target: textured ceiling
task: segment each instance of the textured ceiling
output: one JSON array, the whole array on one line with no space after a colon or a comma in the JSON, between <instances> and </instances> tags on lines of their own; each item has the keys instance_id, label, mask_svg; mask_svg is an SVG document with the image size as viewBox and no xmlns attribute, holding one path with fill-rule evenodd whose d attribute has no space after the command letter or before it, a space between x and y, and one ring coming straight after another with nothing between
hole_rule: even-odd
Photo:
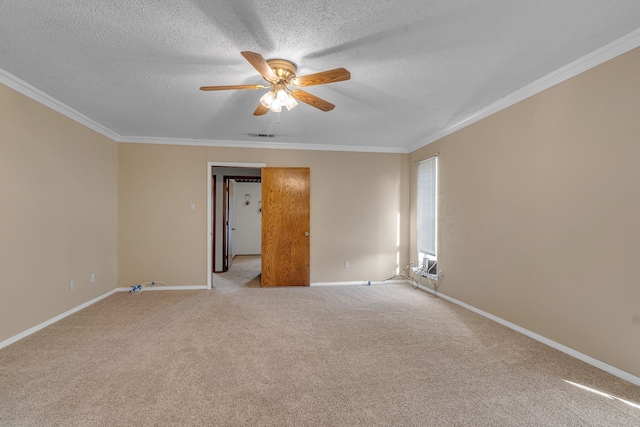
<instances>
[{"instance_id":1,"label":"textured ceiling","mask_svg":"<svg viewBox=\"0 0 640 427\"><path fill-rule=\"evenodd\" d=\"M491 0L482 2L471 0L285 1L123 0L60 0L47 2L31 0L0 0L0 68L8 75L27 83L120 141L172 142L251 146L280 146L405 152L427 142L515 92L635 31L640 27L640 2L636 0ZM324 112L302 103L291 111L257 117L252 115L264 90L201 92L200 85L264 84L256 70L239 54L245 50L259 52L266 58L284 58L296 63L299 76L344 66L351 72L351 80L305 89L337 106L332 112ZM266 141L248 134L275 134Z\"/></svg>"}]
</instances>

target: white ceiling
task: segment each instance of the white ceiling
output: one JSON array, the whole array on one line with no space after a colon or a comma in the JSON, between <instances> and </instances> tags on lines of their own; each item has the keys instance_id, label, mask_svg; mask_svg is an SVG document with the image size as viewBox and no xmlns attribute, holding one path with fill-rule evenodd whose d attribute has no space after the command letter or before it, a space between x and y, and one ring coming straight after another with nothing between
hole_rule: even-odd
<instances>
[{"instance_id":1,"label":"white ceiling","mask_svg":"<svg viewBox=\"0 0 640 427\"><path fill-rule=\"evenodd\" d=\"M274 0L109 0L0 0L0 81L27 94L118 141L280 147L392 152L407 152L609 58L640 45L640 0L377 0L278 1ZM252 115L264 90L201 92L200 85L265 84L255 69L239 54L245 50L257 52L268 58L285 58L298 65L298 76L344 66L351 72L351 80L305 89L337 106L332 112L323 112L305 104L280 114ZM276 134L264 140L247 134Z\"/></svg>"}]
</instances>

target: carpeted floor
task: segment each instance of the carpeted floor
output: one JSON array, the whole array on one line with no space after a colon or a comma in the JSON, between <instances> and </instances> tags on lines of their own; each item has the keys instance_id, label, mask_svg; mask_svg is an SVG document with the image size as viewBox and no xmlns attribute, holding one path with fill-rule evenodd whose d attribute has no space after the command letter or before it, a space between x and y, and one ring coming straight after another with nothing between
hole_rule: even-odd
<instances>
[{"instance_id":1,"label":"carpeted floor","mask_svg":"<svg viewBox=\"0 0 640 427\"><path fill-rule=\"evenodd\" d=\"M0 350L0 426L486 426L640 426L640 388L619 379L448 302L403 284L261 289L255 259L238 259L232 272L215 275L213 291L163 291L115 294L41 331Z\"/></svg>"},{"instance_id":2,"label":"carpeted floor","mask_svg":"<svg viewBox=\"0 0 640 427\"><path fill-rule=\"evenodd\" d=\"M261 257L259 256L236 256L233 260L229 272L213 274L213 287L219 290L234 292L237 290L247 288L260 288L261 284L260 280L261 266Z\"/></svg>"}]
</instances>

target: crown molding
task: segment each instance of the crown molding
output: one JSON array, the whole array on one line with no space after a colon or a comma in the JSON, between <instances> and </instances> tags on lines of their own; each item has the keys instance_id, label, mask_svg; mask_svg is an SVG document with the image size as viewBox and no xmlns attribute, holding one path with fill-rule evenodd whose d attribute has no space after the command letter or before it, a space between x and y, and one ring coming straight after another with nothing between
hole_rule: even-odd
<instances>
[{"instance_id":1,"label":"crown molding","mask_svg":"<svg viewBox=\"0 0 640 427\"><path fill-rule=\"evenodd\" d=\"M360 152L379 153L393 153L404 154L408 153L405 147L384 147L364 146L342 145L316 144L289 143L275 141L265 142L261 142L222 140L211 140L168 138L153 138L126 136L117 138L117 142L126 143L154 144L169 145L203 146L216 147L244 148L263 149L283 149L292 150L325 151Z\"/></svg>"},{"instance_id":2,"label":"crown molding","mask_svg":"<svg viewBox=\"0 0 640 427\"><path fill-rule=\"evenodd\" d=\"M560 83L640 46L640 28L590 53L510 94L469 116L442 130L437 132L418 142L407 147L409 153L425 146L502 110Z\"/></svg>"},{"instance_id":3,"label":"crown molding","mask_svg":"<svg viewBox=\"0 0 640 427\"><path fill-rule=\"evenodd\" d=\"M15 76L0 68L0 83L24 95L41 104L46 106L63 115L115 141L119 138L119 135L70 107Z\"/></svg>"}]
</instances>

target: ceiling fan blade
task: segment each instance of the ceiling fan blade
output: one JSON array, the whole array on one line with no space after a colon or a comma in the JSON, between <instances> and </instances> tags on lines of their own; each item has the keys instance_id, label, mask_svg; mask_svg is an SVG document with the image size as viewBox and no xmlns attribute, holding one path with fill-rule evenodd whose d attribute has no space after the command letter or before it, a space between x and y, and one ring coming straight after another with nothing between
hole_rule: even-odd
<instances>
[{"instance_id":1,"label":"ceiling fan blade","mask_svg":"<svg viewBox=\"0 0 640 427\"><path fill-rule=\"evenodd\" d=\"M258 106L256 109L253 114L255 116L260 116L266 114L269 110L269 108L265 107L260 102Z\"/></svg>"},{"instance_id":2,"label":"ceiling fan blade","mask_svg":"<svg viewBox=\"0 0 640 427\"><path fill-rule=\"evenodd\" d=\"M242 51L241 54L267 81L272 82L276 82L279 80L277 76L271 68L263 57L258 53L247 51Z\"/></svg>"},{"instance_id":3,"label":"ceiling fan blade","mask_svg":"<svg viewBox=\"0 0 640 427\"><path fill-rule=\"evenodd\" d=\"M327 112L333 110L336 106L305 91L299 90L292 90L291 95L297 100L303 102L321 110Z\"/></svg>"},{"instance_id":4,"label":"ceiling fan blade","mask_svg":"<svg viewBox=\"0 0 640 427\"><path fill-rule=\"evenodd\" d=\"M339 68L331 70L298 77L292 79L291 84L302 87L325 84L330 83L348 80L350 79L350 72L344 68Z\"/></svg>"},{"instance_id":5,"label":"ceiling fan blade","mask_svg":"<svg viewBox=\"0 0 640 427\"><path fill-rule=\"evenodd\" d=\"M200 87L200 90L205 91L230 90L247 89L262 89L267 88L267 86L259 85L231 85L229 86L206 86Z\"/></svg>"}]
</instances>

